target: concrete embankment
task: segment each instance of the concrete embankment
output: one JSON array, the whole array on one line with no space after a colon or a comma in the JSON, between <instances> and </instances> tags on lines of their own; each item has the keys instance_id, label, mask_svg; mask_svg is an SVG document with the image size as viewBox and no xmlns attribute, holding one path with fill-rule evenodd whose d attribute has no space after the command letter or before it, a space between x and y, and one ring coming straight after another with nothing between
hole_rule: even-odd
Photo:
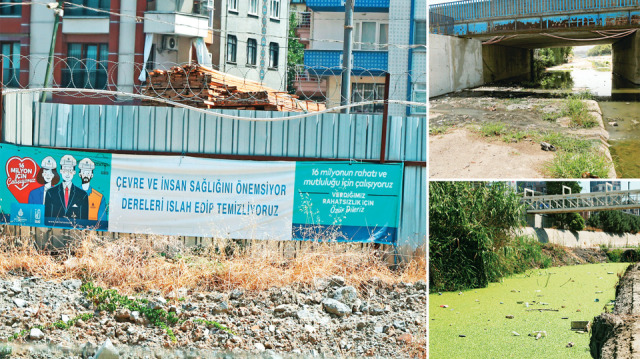
<instances>
[{"instance_id":1,"label":"concrete embankment","mask_svg":"<svg viewBox=\"0 0 640 359\"><path fill-rule=\"evenodd\" d=\"M615 306L612 313L604 313L597 317L593 321L590 345L590 350L592 357L597 359L630 358L640 358L640 340L636 337L640 329L640 264L635 264L629 267L617 286Z\"/></svg>"},{"instance_id":2,"label":"concrete embankment","mask_svg":"<svg viewBox=\"0 0 640 359\"><path fill-rule=\"evenodd\" d=\"M551 243L574 248L587 248L596 247L602 245L609 247L631 247L640 246L640 234L617 234L601 232L587 231L576 231L542 228L525 227L522 231L522 234L533 236L543 243Z\"/></svg>"}]
</instances>

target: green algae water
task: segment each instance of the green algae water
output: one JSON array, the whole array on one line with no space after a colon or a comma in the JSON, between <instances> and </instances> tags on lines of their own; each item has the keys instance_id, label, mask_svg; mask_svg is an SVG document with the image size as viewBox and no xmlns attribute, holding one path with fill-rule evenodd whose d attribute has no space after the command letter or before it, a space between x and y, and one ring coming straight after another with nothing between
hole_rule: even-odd
<instances>
[{"instance_id":1,"label":"green algae water","mask_svg":"<svg viewBox=\"0 0 640 359\"><path fill-rule=\"evenodd\" d=\"M616 172L618 178L640 178L640 162L638 158L640 154L640 102L600 101L599 105L602 111L605 128L609 133L610 137L609 141L611 154L614 162ZM609 125L613 122L616 122L617 126Z\"/></svg>"},{"instance_id":2,"label":"green algae water","mask_svg":"<svg viewBox=\"0 0 640 359\"><path fill-rule=\"evenodd\" d=\"M618 273L623 273L629 263L607 263L560 267L531 271L505 279L500 283L491 283L488 288L474 289L461 292L450 292L429 294L429 358L546 358L591 358L589 351L589 334L580 334L571 330L571 321L584 320L591 321L605 310L605 305L615 298L615 286L618 281ZM546 335L538 340L528 334L537 331L546 331ZM572 347L566 347L569 342L575 343ZM506 317L513 316L513 320Z\"/></svg>"}]
</instances>

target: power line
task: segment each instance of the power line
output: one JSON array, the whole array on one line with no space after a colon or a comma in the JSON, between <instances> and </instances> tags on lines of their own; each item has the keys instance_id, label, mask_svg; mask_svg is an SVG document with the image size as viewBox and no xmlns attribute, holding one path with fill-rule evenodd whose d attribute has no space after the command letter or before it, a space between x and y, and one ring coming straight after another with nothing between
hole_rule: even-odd
<instances>
[{"instance_id":1,"label":"power line","mask_svg":"<svg viewBox=\"0 0 640 359\"><path fill-rule=\"evenodd\" d=\"M121 13L73 3L67 1L63 4L77 8L81 8L92 11L116 16L134 19L138 23L145 21L150 21L170 25L176 25L175 22L166 21L158 19L153 19ZM356 42L354 40L354 44L379 47L389 46L404 49L411 49L426 48L426 45L418 44L399 44L387 43L389 44L378 43ZM304 41L311 41L333 43L338 43L342 44L344 40L320 39L303 38L275 35L269 35L269 37L275 38L279 38L287 40L292 39ZM262 33L243 31L233 31L235 32L219 29L210 29L212 32L223 34L237 34L239 33L257 36L262 36ZM37 1L19 3L24 5L35 4L47 6L48 3ZM185 24L180 24L181 26L196 29L201 29L196 26ZM283 21L288 21L288 19L280 18ZM18 4L16 3L7 3L10 4ZM246 43L244 40L240 42Z\"/></svg>"}]
</instances>

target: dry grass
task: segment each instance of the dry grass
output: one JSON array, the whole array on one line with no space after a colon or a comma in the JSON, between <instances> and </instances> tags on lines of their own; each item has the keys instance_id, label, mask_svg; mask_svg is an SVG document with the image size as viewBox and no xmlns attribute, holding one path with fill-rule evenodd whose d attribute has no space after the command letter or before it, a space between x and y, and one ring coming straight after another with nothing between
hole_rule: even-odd
<instances>
[{"instance_id":1,"label":"dry grass","mask_svg":"<svg viewBox=\"0 0 640 359\"><path fill-rule=\"evenodd\" d=\"M125 293L133 293L152 289L159 290L166 294L180 288L202 291L241 288L248 290L263 290L271 287L298 284L313 285L314 280L340 274L352 285L365 286L367 281L375 277L381 281L390 284L402 281L411 282L426 278L426 260L419 257L395 270L390 269L379 250L352 244L255 241L251 246L243 246L234 242L214 241L214 245L201 248L197 251L185 247L182 242L173 237L129 236L107 241L92 232L83 233L65 252L54 255L35 249L31 240L7 236L0 237L0 277L14 274L40 276L46 279L80 278L84 281L92 281L99 286L116 288Z\"/></svg>"}]
</instances>

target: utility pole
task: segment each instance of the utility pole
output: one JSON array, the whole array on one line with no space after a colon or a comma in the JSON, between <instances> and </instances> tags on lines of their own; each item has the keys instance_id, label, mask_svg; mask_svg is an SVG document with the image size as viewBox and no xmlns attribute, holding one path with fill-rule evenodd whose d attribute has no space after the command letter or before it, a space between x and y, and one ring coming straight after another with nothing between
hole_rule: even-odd
<instances>
[{"instance_id":1,"label":"utility pole","mask_svg":"<svg viewBox=\"0 0 640 359\"><path fill-rule=\"evenodd\" d=\"M354 4L355 0L345 0L345 17L344 32L343 55L342 81L341 84L341 106L350 104L351 90L350 81L351 83L352 57L352 46L353 18ZM348 114L351 111L347 108L341 111Z\"/></svg>"},{"instance_id":2,"label":"utility pole","mask_svg":"<svg viewBox=\"0 0 640 359\"><path fill-rule=\"evenodd\" d=\"M54 25L48 60L43 87L48 88L51 75L53 58L55 47L56 40L60 19L63 15L63 0L57 0L57 6L53 8L52 4L46 5L54 11ZM41 95L40 102L45 102L46 98L46 93L44 90Z\"/></svg>"}]
</instances>

